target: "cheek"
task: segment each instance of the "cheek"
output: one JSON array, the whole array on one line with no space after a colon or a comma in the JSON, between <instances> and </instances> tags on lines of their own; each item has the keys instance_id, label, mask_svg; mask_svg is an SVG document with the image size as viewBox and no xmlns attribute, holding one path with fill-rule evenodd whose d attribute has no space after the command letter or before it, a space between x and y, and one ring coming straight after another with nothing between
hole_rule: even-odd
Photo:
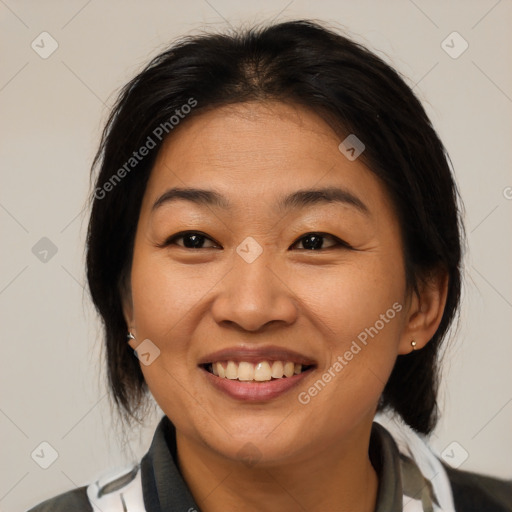
<instances>
[{"instance_id":1,"label":"cheek","mask_svg":"<svg viewBox=\"0 0 512 512\"><path fill-rule=\"evenodd\" d=\"M199 304L206 291L212 287L215 282L214 277L193 266L181 265L172 261L163 254L156 254L149 251L140 250L134 257L131 276L133 303L137 332L146 337L153 337L157 340L173 340L173 349L178 350L187 325L186 319L191 310ZM172 335L179 332L180 336Z\"/></svg>"},{"instance_id":2,"label":"cheek","mask_svg":"<svg viewBox=\"0 0 512 512\"><path fill-rule=\"evenodd\" d=\"M403 304L405 281L399 266L388 263L380 257L370 256L358 263L335 268L330 273L324 268L315 273L311 272L296 276L293 289L306 305L304 314L309 315L319 334L319 347L328 351L328 357L320 371L314 387L299 390L304 393L302 402L310 402L320 416L323 412L333 419L346 421L347 409L353 412L352 418L357 418L376 403L388 379L396 359L402 326Z\"/></svg>"},{"instance_id":3,"label":"cheek","mask_svg":"<svg viewBox=\"0 0 512 512\"><path fill-rule=\"evenodd\" d=\"M187 314L198 300L197 285L192 286L193 280L188 279L167 260L141 250L134 254L131 276L131 284L135 323L138 342L148 339L158 347L158 356L150 365L140 364L145 380L155 400L176 425L185 426L193 422L187 412L191 410L190 395L184 391L187 385L190 369L187 365L187 356L191 334L187 320ZM175 417L173 411L181 411L179 417Z\"/></svg>"},{"instance_id":4,"label":"cheek","mask_svg":"<svg viewBox=\"0 0 512 512\"><path fill-rule=\"evenodd\" d=\"M208 311L202 302L207 292L219 281L218 270L215 272L206 265L203 270L194 265L186 265L173 262L163 254L157 254L144 247L136 249L132 265L131 280L132 296L136 329L138 342L148 339L157 346L160 352L154 364L146 366L141 363L141 369L151 392L164 411L189 410L191 397L199 395L191 389L190 374L197 370L191 354L191 341L197 334L198 323ZM175 419L180 422L180 418Z\"/></svg>"},{"instance_id":5,"label":"cheek","mask_svg":"<svg viewBox=\"0 0 512 512\"><path fill-rule=\"evenodd\" d=\"M393 307L394 303L403 301L405 286L405 279L399 261L393 265L393 258L385 259L379 254L368 254L359 256L357 261L343 263L329 268L312 266L289 274L290 287L304 305L304 313L316 321L316 325L323 331L333 348L348 341L379 321L378 327L381 327L380 317L390 310L384 321L391 317L391 321L385 323L386 331L394 330L395 334L399 330L400 322L398 312Z\"/></svg>"}]
</instances>

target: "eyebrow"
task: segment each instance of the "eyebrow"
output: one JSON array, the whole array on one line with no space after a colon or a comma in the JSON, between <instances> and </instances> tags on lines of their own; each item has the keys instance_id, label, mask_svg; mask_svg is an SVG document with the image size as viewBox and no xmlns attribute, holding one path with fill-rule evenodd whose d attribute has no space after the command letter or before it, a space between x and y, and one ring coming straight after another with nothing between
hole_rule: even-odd
<instances>
[{"instance_id":1,"label":"eyebrow","mask_svg":"<svg viewBox=\"0 0 512 512\"><path fill-rule=\"evenodd\" d=\"M369 208L356 196L351 192L343 188L331 187L323 187L325 188L307 189L299 190L281 198L278 202L276 206L277 211L281 212L310 206L320 204L337 203L354 207L362 213L369 215L370 213ZM229 200L224 196L213 190L197 188L171 188L159 197L155 202L152 207L153 212L165 204L168 204L178 200L186 200L198 205L207 206L211 206L226 210L230 210L232 206Z\"/></svg>"}]
</instances>

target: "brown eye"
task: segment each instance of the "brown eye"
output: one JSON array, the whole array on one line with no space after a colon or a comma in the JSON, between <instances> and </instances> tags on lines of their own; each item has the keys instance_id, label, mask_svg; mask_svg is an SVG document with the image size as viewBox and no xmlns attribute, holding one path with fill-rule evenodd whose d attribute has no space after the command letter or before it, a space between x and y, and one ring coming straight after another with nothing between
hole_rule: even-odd
<instances>
[{"instance_id":1,"label":"brown eye","mask_svg":"<svg viewBox=\"0 0 512 512\"><path fill-rule=\"evenodd\" d=\"M174 245L188 249L197 249L210 248L217 247L211 238L200 232L187 231L175 234L168 238L161 246L165 246ZM213 243L213 246L204 246L205 241L209 241ZM177 243L178 240L183 240L183 243Z\"/></svg>"},{"instance_id":2,"label":"brown eye","mask_svg":"<svg viewBox=\"0 0 512 512\"><path fill-rule=\"evenodd\" d=\"M346 248L350 248L349 244L331 235L323 233L308 233L302 237L296 242L292 246L292 247L298 244L302 244L302 250L317 250L334 248L337 246L345 247ZM335 242L325 248L324 240L329 239Z\"/></svg>"}]
</instances>

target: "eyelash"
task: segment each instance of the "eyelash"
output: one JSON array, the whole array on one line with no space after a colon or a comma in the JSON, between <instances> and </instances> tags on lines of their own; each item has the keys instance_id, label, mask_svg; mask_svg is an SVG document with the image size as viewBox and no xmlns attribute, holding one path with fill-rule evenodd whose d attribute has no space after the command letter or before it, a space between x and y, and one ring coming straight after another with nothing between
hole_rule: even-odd
<instances>
[{"instance_id":1,"label":"eyelash","mask_svg":"<svg viewBox=\"0 0 512 512\"><path fill-rule=\"evenodd\" d=\"M310 232L303 235L294 242L291 247L292 247L304 239L310 236L317 236L323 238L329 238L336 242L336 245L323 249L302 249L300 250L311 252L316 252L339 248L350 249L354 249L348 243L330 234L321 232ZM176 245L175 241L189 235L198 235L215 243L217 243L205 234L199 231L183 231L175 234L166 239L163 243L157 245L157 247L162 248L172 245ZM212 249L215 247L197 248L189 248L182 246L178 246L183 248L195 251L203 249Z\"/></svg>"}]
</instances>

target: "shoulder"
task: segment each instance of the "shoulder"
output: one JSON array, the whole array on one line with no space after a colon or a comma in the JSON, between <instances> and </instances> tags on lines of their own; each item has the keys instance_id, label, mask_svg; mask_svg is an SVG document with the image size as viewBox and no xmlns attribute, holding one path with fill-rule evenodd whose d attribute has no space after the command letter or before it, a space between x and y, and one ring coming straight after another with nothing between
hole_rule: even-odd
<instances>
[{"instance_id":1,"label":"shoulder","mask_svg":"<svg viewBox=\"0 0 512 512\"><path fill-rule=\"evenodd\" d=\"M512 480L506 480L472 472L455 469L443 462L443 466L446 471L451 485L456 512L480 512L485 510L487 512L512 512Z\"/></svg>"},{"instance_id":2,"label":"shoulder","mask_svg":"<svg viewBox=\"0 0 512 512\"><path fill-rule=\"evenodd\" d=\"M64 493L43 502L28 511L29 512L67 512L71 511L82 512L92 512L93 510L87 496L87 487L85 486Z\"/></svg>"}]
</instances>

